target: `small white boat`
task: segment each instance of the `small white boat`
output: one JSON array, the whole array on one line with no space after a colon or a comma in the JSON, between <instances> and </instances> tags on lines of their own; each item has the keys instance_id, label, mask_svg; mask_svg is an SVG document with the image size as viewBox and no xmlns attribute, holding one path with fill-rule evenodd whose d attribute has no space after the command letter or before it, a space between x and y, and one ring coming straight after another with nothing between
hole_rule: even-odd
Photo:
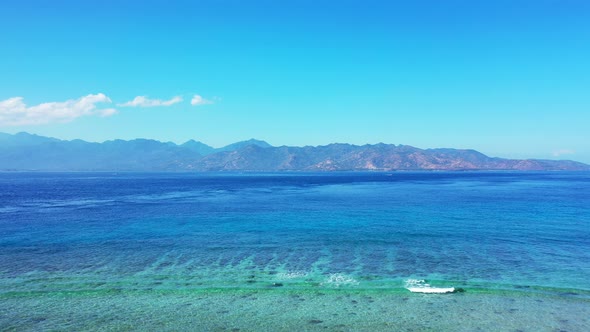
<instances>
[{"instance_id":1,"label":"small white boat","mask_svg":"<svg viewBox=\"0 0 590 332\"><path fill-rule=\"evenodd\" d=\"M428 287L408 287L407 289L412 292L417 293L451 293L455 292L455 288L453 287L446 288Z\"/></svg>"}]
</instances>

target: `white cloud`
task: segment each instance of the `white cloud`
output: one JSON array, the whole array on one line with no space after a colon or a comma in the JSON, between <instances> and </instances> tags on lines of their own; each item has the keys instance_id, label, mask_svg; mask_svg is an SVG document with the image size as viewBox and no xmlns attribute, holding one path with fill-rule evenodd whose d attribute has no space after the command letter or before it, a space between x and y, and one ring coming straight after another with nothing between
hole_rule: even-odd
<instances>
[{"instance_id":1,"label":"white cloud","mask_svg":"<svg viewBox=\"0 0 590 332\"><path fill-rule=\"evenodd\" d=\"M111 101L105 94L99 93L97 94L91 94L77 99L73 99L62 102L50 102L28 107L23 101L23 97L14 97L0 102L0 126L39 125L55 122L69 122L78 117L96 115L104 117L116 114L118 111L112 108L106 109L97 109L97 103L111 103Z\"/></svg>"},{"instance_id":2,"label":"white cloud","mask_svg":"<svg viewBox=\"0 0 590 332\"><path fill-rule=\"evenodd\" d=\"M562 149L560 150L555 151L551 154L555 157L559 157L563 155L568 155L575 154L575 152L574 150L566 149Z\"/></svg>"},{"instance_id":3,"label":"white cloud","mask_svg":"<svg viewBox=\"0 0 590 332\"><path fill-rule=\"evenodd\" d=\"M151 99L146 96L137 96L132 100L122 104L118 104L118 106L127 107L147 107L170 106L183 101L183 98L179 96L174 97L169 100Z\"/></svg>"},{"instance_id":4,"label":"white cloud","mask_svg":"<svg viewBox=\"0 0 590 332\"><path fill-rule=\"evenodd\" d=\"M119 112L115 109L111 108L108 109L103 109L98 111L98 115L102 117L107 117L115 114Z\"/></svg>"},{"instance_id":5,"label":"white cloud","mask_svg":"<svg viewBox=\"0 0 590 332\"><path fill-rule=\"evenodd\" d=\"M194 95L191 101L191 105L196 106L200 105L213 104L214 102L214 101L206 99L199 95Z\"/></svg>"}]
</instances>

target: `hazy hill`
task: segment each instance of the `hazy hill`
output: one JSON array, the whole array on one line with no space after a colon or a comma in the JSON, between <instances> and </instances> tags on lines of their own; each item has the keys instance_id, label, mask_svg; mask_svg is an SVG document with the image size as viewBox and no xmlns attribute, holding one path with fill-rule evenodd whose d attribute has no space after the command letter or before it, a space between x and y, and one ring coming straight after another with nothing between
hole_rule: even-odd
<instances>
[{"instance_id":1,"label":"hazy hill","mask_svg":"<svg viewBox=\"0 0 590 332\"><path fill-rule=\"evenodd\" d=\"M208 145L198 141L190 140L180 145L198 153L203 156L218 152L229 151L234 151L250 145L254 145L262 147L273 147L265 141L250 139L250 140L238 142L219 148L214 148Z\"/></svg>"},{"instance_id":2,"label":"hazy hill","mask_svg":"<svg viewBox=\"0 0 590 332\"><path fill-rule=\"evenodd\" d=\"M489 157L475 150L453 149L421 149L406 145L380 144L359 146L348 144L332 144L324 146L286 147L274 147L264 141L254 140L239 142L217 149L200 142L191 140L181 145L145 139L107 141L102 143L93 143L80 140L67 141L23 133L12 135L0 133L0 170L84 171L291 171L398 170L590 170L589 165L573 161L537 160L518 160Z\"/></svg>"},{"instance_id":3,"label":"hazy hill","mask_svg":"<svg viewBox=\"0 0 590 332\"><path fill-rule=\"evenodd\" d=\"M181 145L181 146L197 153L204 156L215 152L216 149L210 146L199 141L191 140L189 140Z\"/></svg>"}]
</instances>

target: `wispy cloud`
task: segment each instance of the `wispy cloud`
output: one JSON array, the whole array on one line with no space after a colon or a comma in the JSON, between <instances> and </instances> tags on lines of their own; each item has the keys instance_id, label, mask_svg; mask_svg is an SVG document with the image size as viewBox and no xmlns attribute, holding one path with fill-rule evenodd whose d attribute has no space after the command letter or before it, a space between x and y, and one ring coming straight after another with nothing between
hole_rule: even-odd
<instances>
[{"instance_id":1,"label":"wispy cloud","mask_svg":"<svg viewBox=\"0 0 590 332\"><path fill-rule=\"evenodd\" d=\"M151 107L166 106L170 106L174 104L182 102L183 98L180 96L176 96L168 100L155 99L151 99L146 96L137 96L132 100L122 104L118 104L118 106L125 107Z\"/></svg>"},{"instance_id":2,"label":"wispy cloud","mask_svg":"<svg viewBox=\"0 0 590 332\"><path fill-rule=\"evenodd\" d=\"M555 151L551 154L555 157L559 157L565 155L570 155L575 154L575 151L570 149L563 149Z\"/></svg>"},{"instance_id":3,"label":"wispy cloud","mask_svg":"<svg viewBox=\"0 0 590 332\"><path fill-rule=\"evenodd\" d=\"M57 122L68 122L79 117L95 115L104 117L116 114L117 110L112 108L102 109L97 109L97 103L111 103L111 101L105 94L99 93L97 94L92 94L75 99L67 100L63 102L50 102L28 107L24 102L22 97L14 97L0 102L0 126L7 126L34 125L39 125Z\"/></svg>"},{"instance_id":4,"label":"wispy cloud","mask_svg":"<svg viewBox=\"0 0 590 332\"><path fill-rule=\"evenodd\" d=\"M215 101L206 99L199 95L194 95L192 99L191 100L191 105L196 106L200 105L213 104L214 102Z\"/></svg>"}]
</instances>

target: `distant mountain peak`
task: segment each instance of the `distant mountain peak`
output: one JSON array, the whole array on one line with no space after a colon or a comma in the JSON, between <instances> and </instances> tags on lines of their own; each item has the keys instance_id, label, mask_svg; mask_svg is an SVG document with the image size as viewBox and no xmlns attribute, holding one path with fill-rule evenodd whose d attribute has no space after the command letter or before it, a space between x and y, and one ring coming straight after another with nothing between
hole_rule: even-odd
<instances>
[{"instance_id":1,"label":"distant mountain peak","mask_svg":"<svg viewBox=\"0 0 590 332\"><path fill-rule=\"evenodd\" d=\"M206 146L210 147L210 146L206 144L199 141L193 140L195 139L191 139L180 145L185 146L195 145L202 146Z\"/></svg>"},{"instance_id":2,"label":"distant mountain peak","mask_svg":"<svg viewBox=\"0 0 590 332\"><path fill-rule=\"evenodd\" d=\"M26 132L20 132L13 135L7 134L2 134L2 144L7 145L14 145L18 146L27 145L34 145L43 143L54 142L62 142L61 140L54 138L46 137L28 133Z\"/></svg>"},{"instance_id":3,"label":"distant mountain peak","mask_svg":"<svg viewBox=\"0 0 590 332\"><path fill-rule=\"evenodd\" d=\"M269 148L273 146L264 141L255 139L251 139L247 140L238 142L231 144L228 145L218 149L216 149L217 152L230 151L235 151L251 145L253 145L264 148Z\"/></svg>"},{"instance_id":4,"label":"distant mountain peak","mask_svg":"<svg viewBox=\"0 0 590 332\"><path fill-rule=\"evenodd\" d=\"M190 139L184 143L180 145L180 146L196 152L204 156L215 152L215 148L212 147L206 144L199 141L193 140L195 139Z\"/></svg>"},{"instance_id":5,"label":"distant mountain peak","mask_svg":"<svg viewBox=\"0 0 590 332\"><path fill-rule=\"evenodd\" d=\"M271 145L265 141L252 138L251 139L240 142L237 143L242 143L250 145L256 145L262 147L272 147L272 145Z\"/></svg>"}]
</instances>

